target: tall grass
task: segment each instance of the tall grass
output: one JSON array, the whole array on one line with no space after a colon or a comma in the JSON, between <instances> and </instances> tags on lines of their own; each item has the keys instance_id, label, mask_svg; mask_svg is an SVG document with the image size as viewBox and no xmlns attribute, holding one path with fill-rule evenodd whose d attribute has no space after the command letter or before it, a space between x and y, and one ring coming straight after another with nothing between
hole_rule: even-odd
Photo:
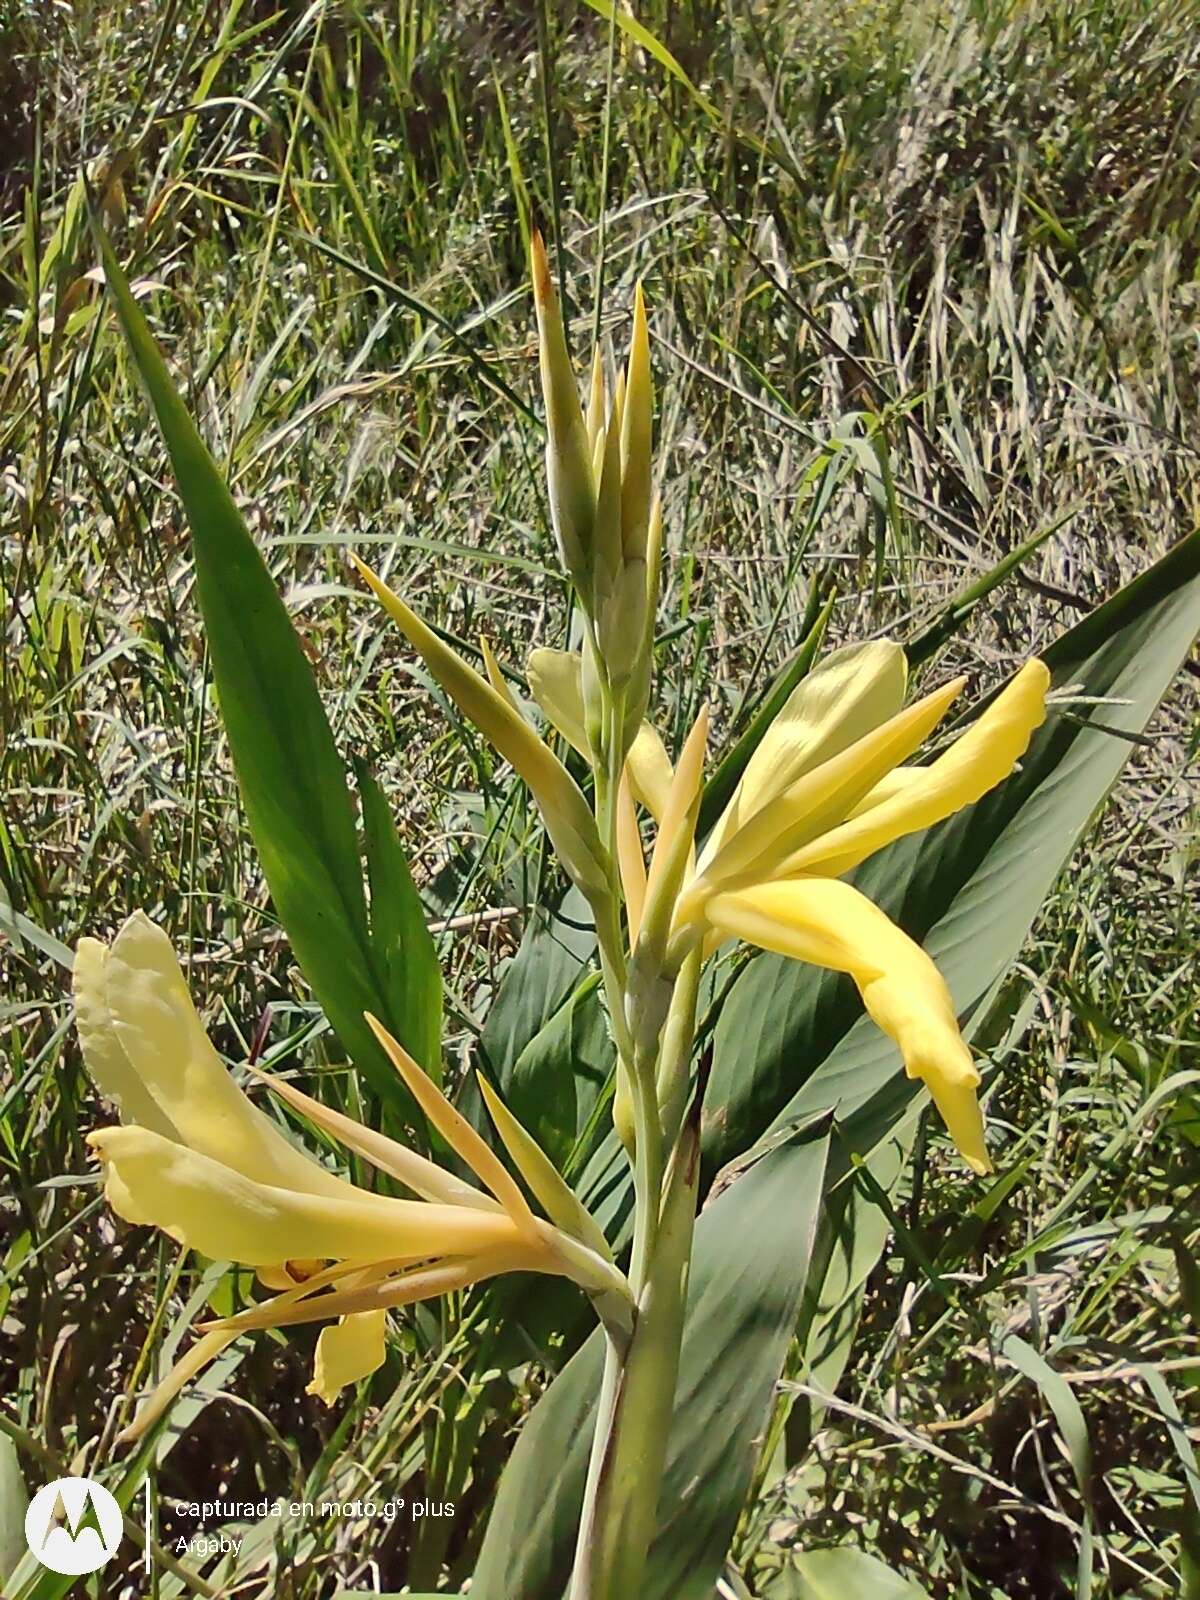
<instances>
[{"instance_id":1,"label":"tall grass","mask_svg":"<svg viewBox=\"0 0 1200 1600\"><path fill-rule=\"evenodd\" d=\"M87 169L141 298L286 594L346 754L368 753L391 795L440 939L460 1065L518 937L539 871L524 803L481 743L431 717L428 689L344 581L344 546L370 551L467 649L483 627L515 664L560 610L539 471L521 200L553 221L580 348L604 285L648 285L660 392L671 603L684 618L689 669L659 686L659 717L678 730L707 696L728 735L745 709L731 687L751 665L763 682L800 636L814 583L832 586L834 639L891 630L918 637L968 583L1036 533L1049 536L954 638L962 668L994 674L1157 554L1196 519L1197 28L1194 9L1150 0L951 0L908 7L857 0L737 8L656 0L637 11L679 70L610 31L588 8L548 7L542 32L520 6L143 4L1 12L0 443L4 603L0 1159L2 1427L20 1429L50 1464L95 1463L201 1279L102 1211L81 1139L100 1113L78 1063L65 991L68 947L143 904L189 944L193 984L222 1049L244 1052L256 1036L371 1118L370 1093L343 1074L275 927L244 824L208 677L179 510L94 270L78 174ZM1057 1338L1092 1436L1098 1595L1188 1593L1198 1333L1195 1122L1145 1111L1158 1085L1197 1063L1195 673L1167 705L1026 949L992 1113L1027 1131L1010 1190L991 1215L966 1214L938 1138L919 1150L883 1266L866 1285L864 1333L798 1473L770 1472L744 1520L728 1592L785 1596L788 1548L854 1533L941 1596L1058 1596L1070 1592L1082 1502L1046 1394L996 1353L1004 1331ZM373 1388L331 1415L304 1395L304 1339L234 1351L155 1464L162 1544L193 1524L178 1509L220 1465L230 1489L419 1493L446 1441L433 1422L471 1411L452 1343L432 1370L395 1351ZM342 1584L425 1585L466 1572L508 1431L543 1381L542 1357L488 1383L492 1420L458 1465L465 1514L436 1535L285 1524L242 1569L243 1591L318 1597Z\"/></svg>"}]
</instances>

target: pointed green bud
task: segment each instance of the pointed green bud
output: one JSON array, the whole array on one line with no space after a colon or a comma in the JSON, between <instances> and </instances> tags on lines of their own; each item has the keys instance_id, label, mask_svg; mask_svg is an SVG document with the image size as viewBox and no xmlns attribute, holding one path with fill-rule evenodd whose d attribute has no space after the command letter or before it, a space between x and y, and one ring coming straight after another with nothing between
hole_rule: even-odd
<instances>
[{"instance_id":1,"label":"pointed green bud","mask_svg":"<svg viewBox=\"0 0 1200 1600\"><path fill-rule=\"evenodd\" d=\"M551 516L561 560L586 609L589 605L591 588L591 559L595 498L588 435L568 351L562 317L541 235L535 231L531 240L532 274L539 335L539 359L548 433L546 464Z\"/></svg>"},{"instance_id":2,"label":"pointed green bud","mask_svg":"<svg viewBox=\"0 0 1200 1600\"><path fill-rule=\"evenodd\" d=\"M640 284L636 288L633 327L627 373L626 391L621 426L622 542L627 560L645 558L651 498L652 394L648 333L643 292Z\"/></svg>"}]
</instances>

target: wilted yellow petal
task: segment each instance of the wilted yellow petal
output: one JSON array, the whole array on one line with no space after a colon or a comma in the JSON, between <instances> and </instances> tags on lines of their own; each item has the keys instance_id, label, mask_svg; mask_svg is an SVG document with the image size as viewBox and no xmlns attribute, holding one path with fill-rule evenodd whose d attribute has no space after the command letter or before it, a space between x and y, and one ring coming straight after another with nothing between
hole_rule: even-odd
<instances>
[{"instance_id":1,"label":"wilted yellow petal","mask_svg":"<svg viewBox=\"0 0 1200 1600\"><path fill-rule=\"evenodd\" d=\"M603 894L607 891L607 872L594 818L584 797L567 770L512 703L438 638L428 626L356 556L351 556L355 566L450 697L524 779L538 805L555 849L573 879L586 893Z\"/></svg>"},{"instance_id":2,"label":"wilted yellow petal","mask_svg":"<svg viewBox=\"0 0 1200 1600\"><path fill-rule=\"evenodd\" d=\"M977 1173L990 1170L979 1109L971 1110L980 1076L960 1031L948 987L930 957L865 896L849 885L834 879L804 878L761 885L714 896L706 905L707 920L723 935L734 937L781 955L850 974L860 989L866 1009L881 1029L899 1044L907 1075L925 1081L964 1159Z\"/></svg>"},{"instance_id":3,"label":"wilted yellow petal","mask_svg":"<svg viewBox=\"0 0 1200 1600\"><path fill-rule=\"evenodd\" d=\"M413 1059L375 1017L366 1012L367 1022L428 1119L456 1153L476 1174L498 1200L519 1231L530 1241L540 1239L537 1222L520 1188L496 1155L476 1131L452 1105Z\"/></svg>"},{"instance_id":4,"label":"wilted yellow petal","mask_svg":"<svg viewBox=\"0 0 1200 1600\"><path fill-rule=\"evenodd\" d=\"M438 1165L379 1132L325 1106L277 1076L252 1068L253 1075L320 1127L382 1171L397 1179L423 1198L440 1203L474 1206L489 1210L497 1208L498 1202Z\"/></svg>"},{"instance_id":5,"label":"wilted yellow petal","mask_svg":"<svg viewBox=\"0 0 1200 1600\"><path fill-rule=\"evenodd\" d=\"M1045 696L1051 678L1044 664L1037 658L1028 661L984 713L930 766L912 769L912 778L901 783L893 794L798 850L780 867L781 872L839 876L895 839L929 827L978 800L1007 776L1027 749L1033 732L1045 720Z\"/></svg>"},{"instance_id":6,"label":"wilted yellow petal","mask_svg":"<svg viewBox=\"0 0 1200 1600\"><path fill-rule=\"evenodd\" d=\"M127 920L113 944L104 967L106 999L113 1029L134 1074L189 1148L259 1181L335 1198L353 1194L353 1188L289 1143L275 1125L243 1095L216 1053L196 1013L168 936L139 910ZM303 1248L290 1253L309 1256L314 1252Z\"/></svg>"},{"instance_id":7,"label":"wilted yellow petal","mask_svg":"<svg viewBox=\"0 0 1200 1600\"><path fill-rule=\"evenodd\" d=\"M350 1197L311 1194L257 1182L211 1158L144 1129L130 1126L98 1130L87 1139L106 1169L106 1195L114 1210L129 1222L155 1226L183 1244L213 1258L259 1267L308 1256L367 1264L382 1259L480 1251L512 1244L519 1236L513 1220L503 1213L375 1196L347 1185Z\"/></svg>"},{"instance_id":8,"label":"wilted yellow petal","mask_svg":"<svg viewBox=\"0 0 1200 1600\"><path fill-rule=\"evenodd\" d=\"M179 1132L152 1096L125 1053L110 1014L106 993L108 948L95 938L82 938L76 947L73 971L73 990L77 1029L86 1069L101 1093L118 1105L124 1120L134 1122L170 1138L180 1139Z\"/></svg>"},{"instance_id":9,"label":"wilted yellow petal","mask_svg":"<svg viewBox=\"0 0 1200 1600\"><path fill-rule=\"evenodd\" d=\"M346 1316L335 1325L324 1328L318 1338L314 1359L313 1377L305 1392L318 1396L327 1405L332 1405L343 1388L358 1382L378 1369L385 1357L386 1310L372 1310Z\"/></svg>"},{"instance_id":10,"label":"wilted yellow petal","mask_svg":"<svg viewBox=\"0 0 1200 1600\"><path fill-rule=\"evenodd\" d=\"M901 645L883 640L843 647L829 654L797 685L757 746L723 815L710 836L705 854L711 859L736 830L808 772L832 758L902 710L907 680L907 662Z\"/></svg>"},{"instance_id":11,"label":"wilted yellow petal","mask_svg":"<svg viewBox=\"0 0 1200 1600\"><path fill-rule=\"evenodd\" d=\"M713 857L708 845L698 865L697 880L679 917L697 914L705 893L743 881L759 881L785 873L782 863L795 859L795 853L813 838L819 842L884 775L926 740L966 681L959 678L907 708L804 775L751 817Z\"/></svg>"},{"instance_id":12,"label":"wilted yellow petal","mask_svg":"<svg viewBox=\"0 0 1200 1600\"><path fill-rule=\"evenodd\" d=\"M213 1330L240 1331L269 1327L293 1326L340 1316L411 1304L465 1288L477 1282L511 1271L533 1270L556 1276L564 1270L544 1248L536 1251L529 1244L517 1244L475 1255L447 1260L372 1281L364 1287L339 1289L331 1293L281 1305L276 1300L212 1326Z\"/></svg>"}]
</instances>

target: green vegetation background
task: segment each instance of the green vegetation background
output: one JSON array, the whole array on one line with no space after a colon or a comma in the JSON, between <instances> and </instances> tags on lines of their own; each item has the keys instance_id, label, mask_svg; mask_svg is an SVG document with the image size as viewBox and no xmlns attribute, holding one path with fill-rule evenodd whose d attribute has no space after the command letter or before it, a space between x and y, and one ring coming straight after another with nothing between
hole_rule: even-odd
<instances>
[{"instance_id":1,"label":"green vegetation background","mask_svg":"<svg viewBox=\"0 0 1200 1600\"><path fill-rule=\"evenodd\" d=\"M370 761L389 795L436 927L447 978L452 1075L478 1030L539 878L537 831L509 776L445 709L345 573L351 543L468 646L481 630L517 665L530 641L562 643L565 611L545 518L523 235L532 211L559 245L580 362L597 324L623 346L630 286L641 275L651 306L667 528L666 617L681 617L657 713L677 733L707 697L720 735L799 639L815 583L837 592L830 638L924 634L963 587L1033 535L1049 537L952 639L949 659L985 686L1195 526L1200 475L1196 444L1200 12L1161 0L709 3L649 0L644 48L584 5L157 3L48 5L0 6L0 580L3 584L0 1076L0 1386L4 1417L54 1465L101 1459L131 1392L214 1284L174 1281L172 1253L104 1212L81 1140L103 1114L81 1071L66 996L68 947L142 905L190 949L192 985L223 1050L243 1054L260 1034L313 1068L336 1060L271 916L224 749L191 587L190 550L160 446L95 277L94 252L70 187L86 164L142 303L290 603L345 755ZM868 1285L861 1337L802 1473L764 1485L734 1551L750 1592L779 1581L789 1547L855 1540L940 1597L1055 1597L1073 1593L1080 1495L1048 1395L993 1355L996 1331L1071 1330L1071 1379L1090 1433L1099 1594L1175 1595L1186 1550L1200 1352L1195 1108L1140 1115L1158 1084L1198 1062L1195 662L1132 755L1114 801L1045 909L1020 965L1021 1042L989 1111L1032 1135L1001 1203L979 1216L937 1131L919 1146L887 1255ZM419 1493L427 1408L456 1406L455 1345L433 1372L406 1360L407 1331L374 1389L330 1413L303 1394L312 1338L259 1342L217 1372L233 1399L191 1405L192 1427L158 1455L163 1541L194 1526L172 1503L203 1493ZM415 1548L398 1528L366 1549L331 1527L281 1530L289 1596L401 1582L460 1554L467 1518ZM484 1482L541 1375L531 1366L478 1450ZM319 1072L322 1094L373 1115L366 1091L338 1071ZM936 1253L950 1296L931 1294L924 1264Z\"/></svg>"}]
</instances>

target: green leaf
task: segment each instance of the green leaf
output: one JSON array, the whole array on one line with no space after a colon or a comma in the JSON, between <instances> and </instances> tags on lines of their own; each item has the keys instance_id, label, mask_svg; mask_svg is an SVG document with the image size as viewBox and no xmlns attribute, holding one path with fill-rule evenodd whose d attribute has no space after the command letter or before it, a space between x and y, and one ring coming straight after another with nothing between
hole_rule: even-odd
<instances>
[{"instance_id":1,"label":"green leaf","mask_svg":"<svg viewBox=\"0 0 1200 1600\"><path fill-rule=\"evenodd\" d=\"M794 1565L763 1590L763 1600L930 1600L927 1591L897 1573L873 1556L849 1546L801 1553L792 1558Z\"/></svg>"},{"instance_id":2,"label":"green leaf","mask_svg":"<svg viewBox=\"0 0 1200 1600\"><path fill-rule=\"evenodd\" d=\"M725 1190L700 1216L689 1286L688 1311L659 1518L660 1526L639 1600L709 1600L753 1475L763 1431L803 1294L814 1243L828 1150L828 1133L811 1125L783 1142ZM570 1573L602 1359L602 1337L596 1332L570 1361L532 1412L501 1480L471 1590L472 1600L560 1600Z\"/></svg>"},{"instance_id":3,"label":"green leaf","mask_svg":"<svg viewBox=\"0 0 1200 1600\"><path fill-rule=\"evenodd\" d=\"M0 1434L0 1587L13 1574L26 1551L24 1521L28 1503L28 1496L18 1457L15 1443L6 1434Z\"/></svg>"},{"instance_id":4,"label":"green leaf","mask_svg":"<svg viewBox=\"0 0 1200 1600\"><path fill-rule=\"evenodd\" d=\"M596 944L590 910L578 890L570 889L556 908L536 906L531 910L519 950L503 974L479 1042L493 1077L506 1100L514 1067L522 1052L561 1007L584 973Z\"/></svg>"},{"instance_id":5,"label":"green leaf","mask_svg":"<svg viewBox=\"0 0 1200 1600\"><path fill-rule=\"evenodd\" d=\"M1106 697L1105 703L1072 706L1069 716L1053 709L1016 773L979 803L927 832L901 840L865 863L852 880L928 950L947 978L961 1018L974 1018L1018 952L1047 894L1121 770L1132 745L1126 734L1141 734L1191 646L1200 616L1200 534L1194 534L1052 645L1045 655L1057 688L1076 685L1083 696ZM715 1034L714 1068L705 1107L705 1157L711 1172L769 1132L831 1104L847 1117L899 1073L898 1052L865 1016L850 980L775 957L755 958L732 986ZM896 1098L901 1105L916 1091L908 1085Z\"/></svg>"},{"instance_id":6,"label":"green leaf","mask_svg":"<svg viewBox=\"0 0 1200 1600\"><path fill-rule=\"evenodd\" d=\"M443 981L436 950L389 807L378 782L361 762L355 767L361 801L370 890L370 935L376 970L380 973L389 1004L392 1032L436 1083L441 1081Z\"/></svg>"},{"instance_id":7,"label":"green leaf","mask_svg":"<svg viewBox=\"0 0 1200 1600\"><path fill-rule=\"evenodd\" d=\"M412 1104L364 1021L363 1011L371 1010L403 1038L402 1030L376 966L374 939L368 925L353 807L345 775L311 670L277 588L222 477L191 420L104 232L93 218L106 278L129 348L162 432L193 536L197 592L224 724L245 809L272 898L301 968L337 1034L383 1100L407 1108Z\"/></svg>"},{"instance_id":8,"label":"green leaf","mask_svg":"<svg viewBox=\"0 0 1200 1600\"><path fill-rule=\"evenodd\" d=\"M523 1050L514 1065L504 1097L510 1109L562 1171L613 1069L615 1056L599 996L600 975L592 973L570 996Z\"/></svg>"}]
</instances>

